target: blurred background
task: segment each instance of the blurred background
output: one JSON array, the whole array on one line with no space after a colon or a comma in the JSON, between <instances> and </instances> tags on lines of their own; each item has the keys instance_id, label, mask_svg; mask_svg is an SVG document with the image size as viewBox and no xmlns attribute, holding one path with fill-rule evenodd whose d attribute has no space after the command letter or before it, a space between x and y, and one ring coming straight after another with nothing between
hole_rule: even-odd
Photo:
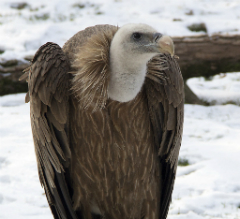
<instances>
[{"instance_id":1,"label":"blurred background","mask_svg":"<svg viewBox=\"0 0 240 219\"><path fill-rule=\"evenodd\" d=\"M204 219L217 218L240 219L240 172L238 168L240 164L239 156L240 152L240 10L240 0L170 0L166 1L156 0L147 1L141 0L89 0L85 1L75 0L26 0L22 1L0 0L0 218L14 218L25 219L52 218L43 190L39 184L29 118L29 104L24 103L24 92L28 91L26 82L19 83L18 79L39 47L47 42L54 42L62 46L73 35L84 28L98 24L109 24L121 26L127 23L147 23L163 34L167 34L173 38L176 47L175 51L179 58L179 62L185 82L186 99L184 133L176 181L168 219Z\"/></svg>"}]
</instances>

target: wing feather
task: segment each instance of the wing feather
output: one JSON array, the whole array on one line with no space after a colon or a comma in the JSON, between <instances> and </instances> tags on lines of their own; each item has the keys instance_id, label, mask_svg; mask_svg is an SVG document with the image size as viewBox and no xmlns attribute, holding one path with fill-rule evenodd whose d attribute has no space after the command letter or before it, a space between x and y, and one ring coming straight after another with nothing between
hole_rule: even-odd
<instances>
[{"instance_id":1,"label":"wing feather","mask_svg":"<svg viewBox=\"0 0 240 219\"><path fill-rule=\"evenodd\" d=\"M26 101L30 100L30 109L32 129L40 181L45 190L46 195L53 214L55 218L77 218L73 209L69 192L71 188L65 175L69 167L69 161L71 154L67 132L68 134L68 102L69 96L68 92L69 88L68 86L70 65L68 60L62 50L57 44L51 43L47 43L38 49L34 57L31 66L25 72L23 79L27 78L26 74L28 71L28 79L29 91L26 97Z\"/></svg>"},{"instance_id":2,"label":"wing feather","mask_svg":"<svg viewBox=\"0 0 240 219\"><path fill-rule=\"evenodd\" d=\"M151 122L155 140L155 144L157 149L162 168L162 181L163 179L160 209L160 219L166 219L167 216L174 184L176 172L178 156L182 138L183 122L183 108L184 104L183 81L180 69L175 59L168 55L161 55L153 58L148 65L148 73L145 85L148 101L148 105ZM159 65L163 62L164 66Z\"/></svg>"}]
</instances>

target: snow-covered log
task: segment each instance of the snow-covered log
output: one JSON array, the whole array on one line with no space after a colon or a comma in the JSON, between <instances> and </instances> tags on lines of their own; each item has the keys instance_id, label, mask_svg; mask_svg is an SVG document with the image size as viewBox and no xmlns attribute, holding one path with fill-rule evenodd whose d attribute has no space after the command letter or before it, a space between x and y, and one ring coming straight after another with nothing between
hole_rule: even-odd
<instances>
[{"instance_id":1,"label":"snow-covered log","mask_svg":"<svg viewBox=\"0 0 240 219\"><path fill-rule=\"evenodd\" d=\"M232 72L240 71L240 35L218 35L220 34L211 36L205 35L178 37L174 37L175 49L176 55L180 57L178 61L185 81L190 78L202 76L208 78L219 73ZM18 82L18 78L22 75L22 70L26 68L29 65L16 60L11 60L6 63L0 63L0 95L11 93L23 92L27 91L27 84L23 82ZM185 87L185 98L187 103L203 104L187 85ZM26 56L27 61L31 59Z\"/></svg>"},{"instance_id":2,"label":"snow-covered log","mask_svg":"<svg viewBox=\"0 0 240 219\"><path fill-rule=\"evenodd\" d=\"M175 46L175 51L179 58L178 62L181 68L184 80L190 79L189 78L202 76L205 77L210 77L216 74L229 72L240 71L240 35L214 35L210 36L206 35L198 35L200 36L183 37L179 37L173 38Z\"/></svg>"}]
</instances>

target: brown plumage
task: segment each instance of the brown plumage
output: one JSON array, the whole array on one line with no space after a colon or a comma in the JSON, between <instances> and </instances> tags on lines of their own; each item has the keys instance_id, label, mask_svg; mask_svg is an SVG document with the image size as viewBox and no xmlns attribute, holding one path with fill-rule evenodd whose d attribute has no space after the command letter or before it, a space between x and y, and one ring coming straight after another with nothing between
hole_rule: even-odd
<instances>
[{"instance_id":1,"label":"brown plumage","mask_svg":"<svg viewBox=\"0 0 240 219\"><path fill-rule=\"evenodd\" d=\"M66 43L62 49L54 43L47 43L39 48L33 59L31 67L26 72L22 79L28 77L29 91L26 97L26 101L30 101L32 129L40 181L45 191L54 218L76 218L137 219L166 219L169 207L175 178L179 149L181 144L183 121L183 82L180 70L175 58L168 54L160 53L152 58L147 65L147 72L143 86L134 99L126 102L120 102L109 98L108 89L111 72L110 53L111 42L119 28L109 25L98 25L79 32Z\"/></svg>"}]
</instances>

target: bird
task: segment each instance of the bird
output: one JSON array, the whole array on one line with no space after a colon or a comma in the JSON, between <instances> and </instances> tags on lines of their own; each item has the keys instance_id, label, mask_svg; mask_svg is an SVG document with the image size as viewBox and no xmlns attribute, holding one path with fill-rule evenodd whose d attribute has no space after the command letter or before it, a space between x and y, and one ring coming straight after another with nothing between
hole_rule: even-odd
<instances>
[{"instance_id":1,"label":"bird","mask_svg":"<svg viewBox=\"0 0 240 219\"><path fill-rule=\"evenodd\" d=\"M97 218L110 219L165 219L168 215L175 179L179 152L182 140L184 107L184 85L181 72L174 49L174 43L170 37L162 34L149 25L140 23L130 23L120 27L108 24L92 26L80 31L67 41L62 48L53 42L48 42L40 47L33 58L31 63L19 80L26 80L28 84L28 91L24 102L30 102L30 111L31 125L40 182L44 189L54 219L93 219Z\"/></svg>"}]
</instances>

